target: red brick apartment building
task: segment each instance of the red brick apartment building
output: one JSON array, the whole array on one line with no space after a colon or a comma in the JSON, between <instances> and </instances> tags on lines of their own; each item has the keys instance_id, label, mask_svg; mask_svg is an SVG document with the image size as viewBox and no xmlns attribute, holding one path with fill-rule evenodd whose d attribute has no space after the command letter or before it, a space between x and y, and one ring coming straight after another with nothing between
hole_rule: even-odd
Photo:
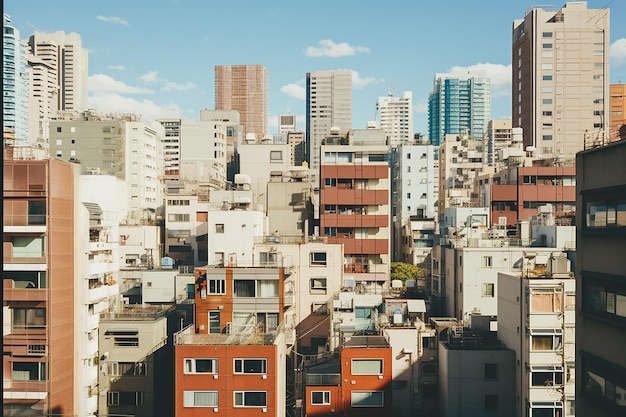
<instances>
[{"instance_id":1,"label":"red brick apartment building","mask_svg":"<svg viewBox=\"0 0 626 417\"><path fill-rule=\"evenodd\" d=\"M325 416L346 416L373 417L392 416L392 350L383 336L353 336L341 350L339 362L333 362L312 366L306 371L305 382L305 415L318 417Z\"/></svg>"},{"instance_id":2,"label":"red brick apartment building","mask_svg":"<svg viewBox=\"0 0 626 417\"><path fill-rule=\"evenodd\" d=\"M175 413L176 417L213 415L218 416L251 416L255 415L284 416L286 397L286 348L282 326L284 268L279 268L196 268L195 324L175 334Z\"/></svg>"},{"instance_id":3,"label":"red brick apartment building","mask_svg":"<svg viewBox=\"0 0 626 417\"><path fill-rule=\"evenodd\" d=\"M3 220L3 313L4 325L3 348L3 409L5 414L75 415L78 401L75 383L75 368L80 360L73 355L77 351L75 343L74 278L75 274L74 217L76 165L55 160L15 160L4 158Z\"/></svg>"},{"instance_id":4,"label":"red brick apartment building","mask_svg":"<svg viewBox=\"0 0 626 417\"><path fill-rule=\"evenodd\" d=\"M556 218L573 218L575 211L576 194L575 166L541 166L537 165L528 167L519 166L502 172L491 180L490 191L491 224L498 224L501 217L506 218L506 226L515 227L518 220L527 220L538 213L538 207L547 204L553 204Z\"/></svg>"}]
</instances>

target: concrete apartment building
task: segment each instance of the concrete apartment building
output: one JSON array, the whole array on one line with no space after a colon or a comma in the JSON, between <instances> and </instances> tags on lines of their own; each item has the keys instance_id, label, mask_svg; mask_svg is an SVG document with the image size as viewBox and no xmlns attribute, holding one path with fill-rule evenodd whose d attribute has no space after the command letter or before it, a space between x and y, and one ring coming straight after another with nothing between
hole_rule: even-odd
<instances>
[{"instance_id":1,"label":"concrete apartment building","mask_svg":"<svg viewBox=\"0 0 626 417\"><path fill-rule=\"evenodd\" d=\"M236 170L238 174L243 174L249 176L251 189L257 197L267 193L267 184L273 175L281 175L290 170L292 158L290 145L286 143L255 142L248 140L238 146L236 150Z\"/></svg>"},{"instance_id":2,"label":"concrete apartment building","mask_svg":"<svg viewBox=\"0 0 626 417\"><path fill-rule=\"evenodd\" d=\"M164 189L163 185L164 161L161 141L164 136L164 128L158 124L152 126L145 123L133 115L108 116L100 115L92 111L68 114L62 119L50 121L50 155L54 158L80 163L81 174L91 174L112 175L127 182L127 197L130 216L139 219L155 219L158 210L162 210Z\"/></svg>"},{"instance_id":3,"label":"concrete apartment building","mask_svg":"<svg viewBox=\"0 0 626 417\"><path fill-rule=\"evenodd\" d=\"M623 162L626 155L626 141L620 141L606 146L582 151L577 156L577 237L576 268L576 365L576 411L579 416L610 416L622 414L626 406L626 361L622 347L626 342L625 322L626 278L625 240L626 220L626 167Z\"/></svg>"},{"instance_id":4,"label":"concrete apartment building","mask_svg":"<svg viewBox=\"0 0 626 417\"><path fill-rule=\"evenodd\" d=\"M48 122L62 111L76 111L81 112L87 109L88 52L86 48L82 47L81 36L75 32L67 34L61 31L51 33L34 32L29 38L28 43L31 56L32 68L30 84L29 121L29 129L32 139L41 138L45 143L48 138Z\"/></svg>"},{"instance_id":5,"label":"concrete apartment building","mask_svg":"<svg viewBox=\"0 0 626 417\"><path fill-rule=\"evenodd\" d=\"M552 253L545 264L539 262L540 254L530 247L524 252L521 262L521 271L517 273L498 273L498 339L515 352L515 414L510 414L518 417L555 416L575 416L575 403L579 402L575 395L576 350L575 343L575 315L576 281L571 270L571 263L566 254L556 251Z\"/></svg>"},{"instance_id":6,"label":"concrete apartment building","mask_svg":"<svg viewBox=\"0 0 626 417\"><path fill-rule=\"evenodd\" d=\"M352 128L352 73L346 69L339 71L318 71L306 74L306 150L305 159L311 170L311 181L315 190L319 189L321 185L319 174L321 163L320 149L322 142L331 132L332 127L345 131Z\"/></svg>"},{"instance_id":7,"label":"concrete apartment building","mask_svg":"<svg viewBox=\"0 0 626 417\"><path fill-rule=\"evenodd\" d=\"M438 345L439 393L440 415L450 417L473 416L491 416L508 417L514 414L515 388L514 376L515 364L515 352L507 348L498 340L487 332L460 325L456 325L449 328Z\"/></svg>"},{"instance_id":8,"label":"concrete apartment building","mask_svg":"<svg viewBox=\"0 0 626 417\"><path fill-rule=\"evenodd\" d=\"M313 209L311 201L312 189L309 179L309 168L300 166L291 166L287 172L275 172L267 184L266 201L265 205L268 222L268 234L275 234L291 236L309 236L311 227L310 220L313 213Z\"/></svg>"},{"instance_id":9,"label":"concrete apartment building","mask_svg":"<svg viewBox=\"0 0 626 417\"><path fill-rule=\"evenodd\" d=\"M4 166L3 267L3 407L5 413L78 414L82 395L79 391L80 379L76 370L83 364L78 355L79 330L77 312L78 290L75 285L78 261L76 238L77 223L73 214L78 210L77 189L78 167L74 164L53 160L14 160L5 152Z\"/></svg>"},{"instance_id":10,"label":"concrete apartment building","mask_svg":"<svg viewBox=\"0 0 626 417\"><path fill-rule=\"evenodd\" d=\"M413 117L412 92L408 91L403 92L400 97L394 97L391 90L388 96L379 97L376 104L376 109L377 119L380 128L384 130L387 138L387 144L392 147L402 143L408 143L413 142L414 138Z\"/></svg>"},{"instance_id":11,"label":"concrete apartment building","mask_svg":"<svg viewBox=\"0 0 626 417\"><path fill-rule=\"evenodd\" d=\"M344 137L338 134L326 137L321 149L322 160L320 171L320 236L327 236L329 243L342 243L344 247L344 278L372 285L382 288L388 284L388 276L390 261L391 222L390 193L391 189L390 170L388 163L388 148L385 142L384 132L380 129L358 129L349 131Z\"/></svg>"},{"instance_id":12,"label":"concrete apartment building","mask_svg":"<svg viewBox=\"0 0 626 417\"><path fill-rule=\"evenodd\" d=\"M101 312L99 335L100 358L99 363L99 415L133 415L139 417L153 416L160 413L167 415L172 413L171 394L173 375L167 364L173 358L163 354L168 340L167 313L173 311L173 307L127 305Z\"/></svg>"},{"instance_id":13,"label":"concrete apartment building","mask_svg":"<svg viewBox=\"0 0 626 417\"><path fill-rule=\"evenodd\" d=\"M19 146L29 145L28 117L29 83L27 56L27 44L20 39L20 32L12 23L9 14L3 13L3 20L3 131L12 132L14 145Z\"/></svg>"},{"instance_id":14,"label":"concrete apartment building","mask_svg":"<svg viewBox=\"0 0 626 417\"><path fill-rule=\"evenodd\" d=\"M242 137L247 138L250 133L260 142L268 133L268 71L263 65L215 65L215 110L237 110L240 115L240 122L243 127Z\"/></svg>"},{"instance_id":15,"label":"concrete apartment building","mask_svg":"<svg viewBox=\"0 0 626 417\"><path fill-rule=\"evenodd\" d=\"M396 256L400 256L406 248L403 231L412 216L425 217L437 217L439 173L438 148L428 144L400 143L391 151L392 159L391 168L392 182L392 214L393 224L392 253ZM393 259L401 261L403 259Z\"/></svg>"},{"instance_id":16,"label":"concrete apartment building","mask_svg":"<svg viewBox=\"0 0 626 417\"><path fill-rule=\"evenodd\" d=\"M603 134L609 128L609 81L610 12L608 8L588 10L586 1L567 2L559 10L530 7L523 18L514 20L512 30L512 103L513 127L522 127L524 148L531 146L544 156L560 155L572 159L578 151L582 150L585 136L596 137Z\"/></svg>"},{"instance_id":17,"label":"concrete apartment building","mask_svg":"<svg viewBox=\"0 0 626 417\"><path fill-rule=\"evenodd\" d=\"M626 138L626 84L610 84L610 128L609 135L610 141L615 140L621 140Z\"/></svg>"},{"instance_id":18,"label":"concrete apartment building","mask_svg":"<svg viewBox=\"0 0 626 417\"><path fill-rule=\"evenodd\" d=\"M516 140L518 136L513 136L512 121L508 119L492 120L494 119L488 121L486 129L483 135L483 150L484 154L483 159L489 166L497 166L500 161L498 152L496 150L509 147ZM521 129L518 128L516 132L521 133ZM522 137L519 135L519 141L522 142Z\"/></svg>"},{"instance_id":19,"label":"concrete apartment building","mask_svg":"<svg viewBox=\"0 0 626 417\"><path fill-rule=\"evenodd\" d=\"M428 136L431 143L437 147L441 145L447 140L447 135L459 135L467 133L472 139L481 139L491 117L491 84L490 79L479 73L473 74L469 73L464 75L450 74L435 74L433 88L428 97Z\"/></svg>"}]
</instances>

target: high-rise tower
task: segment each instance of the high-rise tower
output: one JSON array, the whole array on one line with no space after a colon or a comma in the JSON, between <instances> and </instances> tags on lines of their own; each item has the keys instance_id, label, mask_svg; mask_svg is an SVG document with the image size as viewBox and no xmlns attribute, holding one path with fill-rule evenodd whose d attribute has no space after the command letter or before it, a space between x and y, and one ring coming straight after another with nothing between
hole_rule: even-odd
<instances>
[{"instance_id":1,"label":"high-rise tower","mask_svg":"<svg viewBox=\"0 0 626 417\"><path fill-rule=\"evenodd\" d=\"M568 2L558 11L539 8L529 8L524 18L513 21L512 48L512 111L513 127L522 127L524 147L534 146L540 155L571 157L584 148L583 143L586 137L604 135L609 123L609 9L587 9L587 1Z\"/></svg>"},{"instance_id":2,"label":"high-rise tower","mask_svg":"<svg viewBox=\"0 0 626 417\"><path fill-rule=\"evenodd\" d=\"M243 127L243 137L250 133L256 136L257 141L261 141L268 132L268 71L263 65L225 65L223 66L215 66L215 110L239 110L241 123Z\"/></svg>"},{"instance_id":3,"label":"high-rise tower","mask_svg":"<svg viewBox=\"0 0 626 417\"><path fill-rule=\"evenodd\" d=\"M377 116L380 124L380 128L384 130L387 137L388 145L393 146L403 143L408 143L413 141L414 137L412 99L412 92L406 91L399 97L394 97L391 95L378 98L377 105Z\"/></svg>"},{"instance_id":4,"label":"high-rise tower","mask_svg":"<svg viewBox=\"0 0 626 417\"><path fill-rule=\"evenodd\" d=\"M464 75L450 74L436 74L433 89L429 96L428 110L429 138L432 144L438 146L444 142L447 134L452 134L456 135L469 133L472 138L482 138L483 133L490 118L491 109L491 94L490 79L485 77L481 74L468 74Z\"/></svg>"},{"instance_id":5,"label":"high-rise tower","mask_svg":"<svg viewBox=\"0 0 626 417\"><path fill-rule=\"evenodd\" d=\"M341 131L347 132L352 126L352 76L350 71L346 70L339 71L319 71L306 74L306 159L310 167L310 179L314 188L319 188L320 150L322 140L330 134L331 128L336 128Z\"/></svg>"},{"instance_id":6,"label":"high-rise tower","mask_svg":"<svg viewBox=\"0 0 626 417\"><path fill-rule=\"evenodd\" d=\"M12 24L10 16L4 13L3 18L4 37L3 46L4 61L3 66L3 120L4 130L8 132L15 140L15 145L28 145L28 81L26 51L26 45L20 41L19 32Z\"/></svg>"}]
</instances>

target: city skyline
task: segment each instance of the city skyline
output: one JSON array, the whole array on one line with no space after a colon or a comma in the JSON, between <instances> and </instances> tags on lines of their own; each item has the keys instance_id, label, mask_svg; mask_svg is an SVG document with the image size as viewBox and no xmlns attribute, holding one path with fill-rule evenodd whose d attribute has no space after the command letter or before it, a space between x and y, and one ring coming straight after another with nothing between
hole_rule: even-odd
<instances>
[{"instance_id":1,"label":"city skyline","mask_svg":"<svg viewBox=\"0 0 626 417\"><path fill-rule=\"evenodd\" d=\"M446 14L446 24L433 16L440 12L440 6L427 4L411 5L391 3L381 10L361 5L358 9L348 4L318 3L316 8L305 10L284 2L268 4L251 3L231 10L227 5L178 1L164 2L152 9L115 1L104 4L88 4L72 1L61 4L44 2L28 3L9 0L4 8L24 39L36 31L48 33L59 31L78 33L89 52L89 107L104 112L133 112L147 118L179 116L198 120L200 110L214 108L214 65L262 64L267 68L269 84L269 132L277 133L278 115L290 113L297 116L299 130L305 130L305 80L307 72L344 69L353 70L353 128L364 128L368 121L375 120L376 99L391 92L398 97L406 90L413 92L414 132L427 133L427 102L435 73L452 72L458 73L481 69L492 79L492 119L510 118L510 72L513 20L522 18L533 3L488 1L479 9L470 3L454 1L448 3L457 13ZM611 26L611 83L626 82L626 29L617 23ZM611 11L611 20L618 23L626 14L626 3L612 1L603 2L587 0L587 7L592 9L608 7ZM372 15L385 24L392 24L394 31L385 30L383 24L373 25ZM564 5L563 1L553 5L556 10Z\"/></svg>"}]
</instances>

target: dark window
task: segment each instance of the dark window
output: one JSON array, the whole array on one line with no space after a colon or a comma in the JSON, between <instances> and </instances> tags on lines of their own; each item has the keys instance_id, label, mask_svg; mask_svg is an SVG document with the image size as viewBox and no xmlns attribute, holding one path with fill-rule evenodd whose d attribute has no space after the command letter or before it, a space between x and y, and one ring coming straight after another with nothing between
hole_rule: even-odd
<instances>
[{"instance_id":1,"label":"dark window","mask_svg":"<svg viewBox=\"0 0 626 417\"><path fill-rule=\"evenodd\" d=\"M485 363L484 366L484 379L487 380L497 380L498 378L498 364L494 363Z\"/></svg>"}]
</instances>

